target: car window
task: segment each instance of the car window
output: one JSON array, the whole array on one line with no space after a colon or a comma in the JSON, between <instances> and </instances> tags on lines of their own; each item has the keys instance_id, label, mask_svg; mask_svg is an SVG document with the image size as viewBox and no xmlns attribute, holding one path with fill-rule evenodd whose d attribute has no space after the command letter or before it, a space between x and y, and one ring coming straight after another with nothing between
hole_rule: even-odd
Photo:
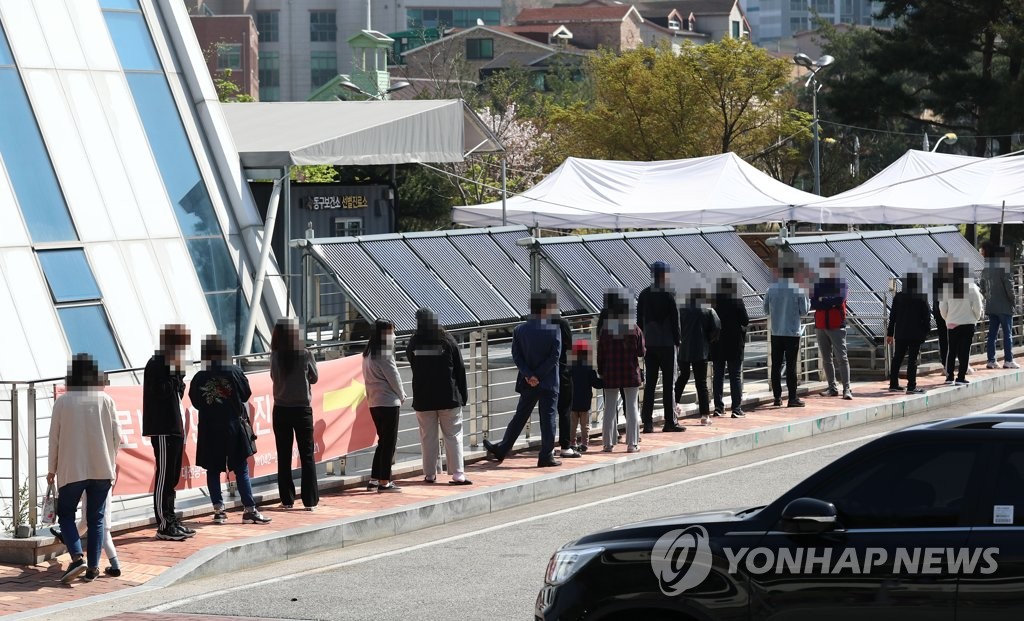
<instances>
[{"instance_id":1,"label":"car window","mask_svg":"<svg viewBox=\"0 0 1024 621\"><path fill-rule=\"evenodd\" d=\"M997 467L991 508L985 508L987 517L987 523L993 525L1024 525L1024 516L1021 515L1024 510L1024 446L1009 446L1003 453Z\"/></svg>"},{"instance_id":2,"label":"car window","mask_svg":"<svg viewBox=\"0 0 1024 621\"><path fill-rule=\"evenodd\" d=\"M893 447L882 452L866 454L862 460L845 469L812 492L811 496L835 504L842 526L849 529L878 528L914 528L955 526L963 523L966 510L966 496L971 472L977 457L975 449L969 446L926 443L921 445Z\"/></svg>"}]
</instances>

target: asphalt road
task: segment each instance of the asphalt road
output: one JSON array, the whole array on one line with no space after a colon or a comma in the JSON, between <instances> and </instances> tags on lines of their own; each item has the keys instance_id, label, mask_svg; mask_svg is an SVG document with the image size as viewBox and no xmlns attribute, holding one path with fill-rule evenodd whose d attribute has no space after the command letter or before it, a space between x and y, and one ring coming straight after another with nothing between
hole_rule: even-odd
<instances>
[{"instance_id":1,"label":"asphalt road","mask_svg":"<svg viewBox=\"0 0 1024 621\"><path fill-rule=\"evenodd\" d=\"M533 603L551 553L562 544L589 532L638 520L709 509L752 506L767 503L822 466L878 435L918 422L979 412L992 408L1006 409L1024 399L1024 391L998 394L898 421L866 425L721 459L498 513L335 551L309 555L249 570L150 592L76 610L73 618L95 618L121 611L189 613L304 619L415 619L421 621L532 619Z\"/></svg>"}]
</instances>

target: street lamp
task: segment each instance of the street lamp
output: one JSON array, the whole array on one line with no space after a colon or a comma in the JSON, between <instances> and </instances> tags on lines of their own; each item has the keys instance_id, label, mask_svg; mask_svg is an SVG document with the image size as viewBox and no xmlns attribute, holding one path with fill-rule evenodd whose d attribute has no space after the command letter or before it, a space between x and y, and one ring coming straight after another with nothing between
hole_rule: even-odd
<instances>
[{"instance_id":1,"label":"street lamp","mask_svg":"<svg viewBox=\"0 0 1024 621\"><path fill-rule=\"evenodd\" d=\"M384 100L386 96L391 93L410 86L409 82L404 80L396 82L388 89L375 95L364 90L354 83L349 80L344 80L338 84L344 88L375 100Z\"/></svg>"},{"instance_id":2,"label":"street lamp","mask_svg":"<svg viewBox=\"0 0 1024 621\"><path fill-rule=\"evenodd\" d=\"M935 153L944 140L945 141L952 145L955 144L958 138L957 134L952 132L948 132L938 139L935 145L931 150L932 153Z\"/></svg>"},{"instance_id":3,"label":"street lamp","mask_svg":"<svg viewBox=\"0 0 1024 621\"><path fill-rule=\"evenodd\" d=\"M814 184L814 193L820 195L821 191L820 184L820 158L819 129L817 105L817 93L821 86L817 78L818 72L824 68L834 63L835 59L830 55L825 55L815 60L802 53L796 53L793 58L796 64L809 70L810 75L804 87L812 86L813 144L814 142L813 162Z\"/></svg>"}]
</instances>

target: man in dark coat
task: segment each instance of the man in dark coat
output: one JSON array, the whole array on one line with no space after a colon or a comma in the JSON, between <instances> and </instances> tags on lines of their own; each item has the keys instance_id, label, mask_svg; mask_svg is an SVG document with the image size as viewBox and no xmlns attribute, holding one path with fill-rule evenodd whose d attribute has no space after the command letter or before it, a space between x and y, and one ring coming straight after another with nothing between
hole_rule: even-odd
<instances>
[{"instance_id":1,"label":"man in dark coat","mask_svg":"<svg viewBox=\"0 0 1024 621\"><path fill-rule=\"evenodd\" d=\"M684 430L675 419L671 385L675 372L675 349L680 343L679 317L674 292L667 286L668 264L662 261L656 261L650 265L653 283L640 292L637 302L637 317L636 324L644 334L646 349L644 360L646 375L641 415L644 434L653 432L653 411L657 385L660 371L662 384L665 432L676 432Z\"/></svg>"},{"instance_id":2,"label":"man in dark coat","mask_svg":"<svg viewBox=\"0 0 1024 621\"><path fill-rule=\"evenodd\" d=\"M678 351L680 374L675 384L675 397L677 402L681 401L682 396L692 371L694 379L702 425L710 425L710 402L707 383L707 363L710 352L710 343L718 338L721 326L720 321L715 311L705 303L706 294L703 289L694 289L679 312L680 320L680 331L682 343Z\"/></svg>"},{"instance_id":3,"label":"man in dark coat","mask_svg":"<svg viewBox=\"0 0 1024 621\"><path fill-rule=\"evenodd\" d=\"M744 359L745 337L749 323L749 316L743 301L738 294L736 282L733 278L723 277L719 280L713 307L721 323L719 338L710 344L710 356L713 366L712 388L714 405L714 416L721 416L724 412L723 392L725 371L728 365L732 418L741 418L745 416L742 407L742 368Z\"/></svg>"},{"instance_id":4,"label":"man in dark coat","mask_svg":"<svg viewBox=\"0 0 1024 621\"><path fill-rule=\"evenodd\" d=\"M544 289L543 293L548 296L551 301L551 312L549 318L559 329L562 345L558 364L559 374L559 389L556 407L558 418L558 429L560 452L561 458L577 458L583 456L573 448L573 434L570 416L573 394L573 386L568 361L568 351L572 342L572 332L570 324L561 314L558 308L557 295L552 290Z\"/></svg>"},{"instance_id":5,"label":"man in dark coat","mask_svg":"<svg viewBox=\"0 0 1024 621\"><path fill-rule=\"evenodd\" d=\"M904 390L899 384L899 372L905 356L907 357L907 394L920 394L926 391L916 386L916 375L919 350L931 329L931 310L922 286L921 274L907 273L903 289L894 296L888 323L886 341L891 344L895 343L890 372L889 390L895 392Z\"/></svg>"}]
</instances>

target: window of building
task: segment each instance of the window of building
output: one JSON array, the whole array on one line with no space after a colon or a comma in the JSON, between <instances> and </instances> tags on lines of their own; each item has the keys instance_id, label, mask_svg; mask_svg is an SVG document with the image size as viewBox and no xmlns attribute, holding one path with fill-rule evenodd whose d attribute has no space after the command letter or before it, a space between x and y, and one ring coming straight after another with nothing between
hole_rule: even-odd
<instances>
[{"instance_id":1,"label":"window of building","mask_svg":"<svg viewBox=\"0 0 1024 621\"><path fill-rule=\"evenodd\" d=\"M487 38L472 38L466 40L466 57L470 60L476 60L493 59L494 55L493 44L493 39Z\"/></svg>"},{"instance_id":2,"label":"window of building","mask_svg":"<svg viewBox=\"0 0 1024 621\"><path fill-rule=\"evenodd\" d=\"M114 337L112 329L102 304L101 295L83 250L79 248L66 249L39 251L37 255L52 296L63 329L72 353L88 353L96 360L101 369L107 370L124 368L124 361Z\"/></svg>"},{"instance_id":3,"label":"window of building","mask_svg":"<svg viewBox=\"0 0 1024 621\"><path fill-rule=\"evenodd\" d=\"M790 0L790 11L801 12L807 11L809 8L808 0Z\"/></svg>"},{"instance_id":4,"label":"window of building","mask_svg":"<svg viewBox=\"0 0 1024 621\"><path fill-rule=\"evenodd\" d=\"M816 12L822 13L826 13L831 14L835 13L835 0L814 0L814 8Z\"/></svg>"},{"instance_id":5,"label":"window of building","mask_svg":"<svg viewBox=\"0 0 1024 621\"><path fill-rule=\"evenodd\" d=\"M311 54L311 85L313 89L319 88L338 75L336 51L313 51Z\"/></svg>"},{"instance_id":6,"label":"window of building","mask_svg":"<svg viewBox=\"0 0 1024 621\"><path fill-rule=\"evenodd\" d=\"M135 10L139 10L138 0L100 0L99 3L101 9L114 9Z\"/></svg>"},{"instance_id":7,"label":"window of building","mask_svg":"<svg viewBox=\"0 0 1024 621\"><path fill-rule=\"evenodd\" d=\"M790 29L791 33L796 33L808 30L809 19L805 18L790 18Z\"/></svg>"},{"instance_id":8,"label":"window of building","mask_svg":"<svg viewBox=\"0 0 1024 621\"><path fill-rule=\"evenodd\" d=\"M731 21L731 34L732 38L737 39L741 38L741 25L739 21Z\"/></svg>"},{"instance_id":9,"label":"window of building","mask_svg":"<svg viewBox=\"0 0 1024 621\"><path fill-rule=\"evenodd\" d=\"M411 29L424 28L436 28L440 26L466 28L478 25L478 20L483 21L485 25L498 25L500 21L500 10L477 8L469 8L465 9L407 9L407 27Z\"/></svg>"},{"instance_id":10,"label":"window of building","mask_svg":"<svg viewBox=\"0 0 1024 621\"><path fill-rule=\"evenodd\" d=\"M334 237L359 236L363 234L363 221L359 218L334 218Z\"/></svg>"},{"instance_id":11,"label":"window of building","mask_svg":"<svg viewBox=\"0 0 1024 621\"><path fill-rule=\"evenodd\" d=\"M256 11L256 26L260 43L279 42L279 11Z\"/></svg>"},{"instance_id":12,"label":"window of building","mask_svg":"<svg viewBox=\"0 0 1024 621\"><path fill-rule=\"evenodd\" d=\"M312 11L310 14L310 42L332 42L336 41L337 36L336 15L335 11Z\"/></svg>"},{"instance_id":13,"label":"window of building","mask_svg":"<svg viewBox=\"0 0 1024 621\"><path fill-rule=\"evenodd\" d=\"M217 43L216 47L217 67L218 71L230 70L231 71L241 71L242 67L242 45L235 43Z\"/></svg>"},{"instance_id":14,"label":"window of building","mask_svg":"<svg viewBox=\"0 0 1024 621\"><path fill-rule=\"evenodd\" d=\"M261 101L280 101L280 69L279 54L276 52L261 52L259 58L259 92Z\"/></svg>"}]
</instances>

